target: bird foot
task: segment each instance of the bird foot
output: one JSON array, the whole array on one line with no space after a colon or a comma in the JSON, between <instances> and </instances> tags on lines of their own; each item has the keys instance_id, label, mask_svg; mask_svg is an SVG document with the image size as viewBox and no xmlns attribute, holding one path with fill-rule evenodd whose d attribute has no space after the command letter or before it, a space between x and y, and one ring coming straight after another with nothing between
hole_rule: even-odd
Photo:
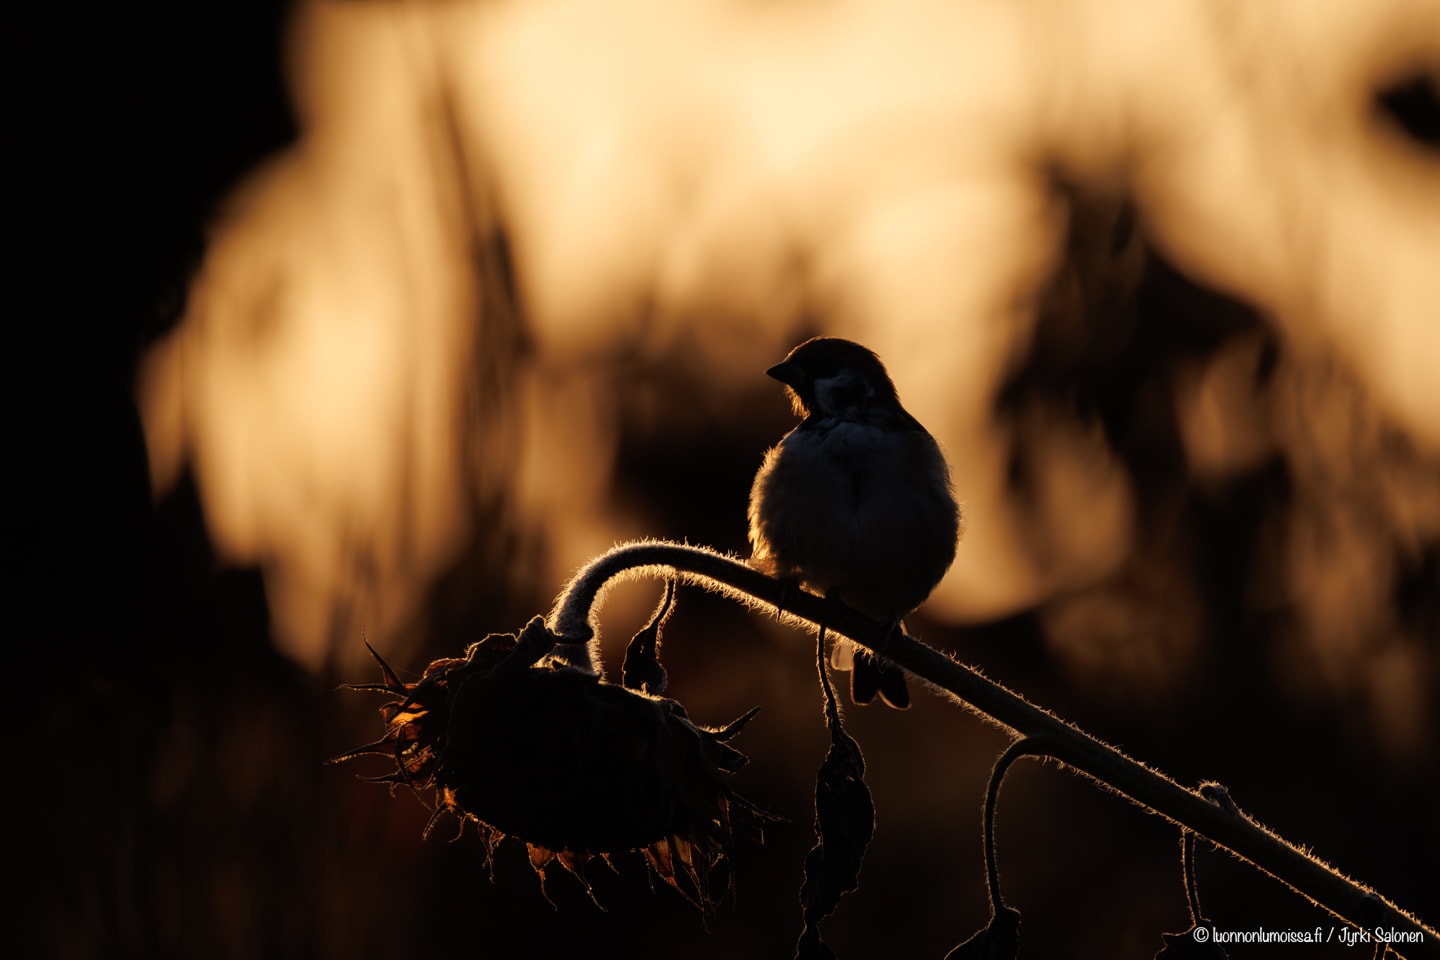
<instances>
[{"instance_id":1,"label":"bird foot","mask_svg":"<svg viewBox=\"0 0 1440 960\"><path fill-rule=\"evenodd\" d=\"M776 605L777 617L783 618L788 609L791 597L802 591L799 578L787 576L777 577L780 584L779 596Z\"/></svg>"}]
</instances>

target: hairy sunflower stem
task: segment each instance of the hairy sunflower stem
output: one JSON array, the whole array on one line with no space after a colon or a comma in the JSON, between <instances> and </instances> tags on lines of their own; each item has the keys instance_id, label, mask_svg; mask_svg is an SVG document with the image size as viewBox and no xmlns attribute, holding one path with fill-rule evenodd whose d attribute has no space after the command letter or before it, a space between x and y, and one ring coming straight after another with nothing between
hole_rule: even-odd
<instances>
[{"instance_id":1,"label":"hairy sunflower stem","mask_svg":"<svg viewBox=\"0 0 1440 960\"><path fill-rule=\"evenodd\" d=\"M1028 737L1023 737L1012 742L996 761L988 781L983 811L983 839L987 884L992 916L1006 907L1000 888L998 861L995 845L995 821L999 790L1008 771L1015 761L1025 757L1046 757L1051 755L1049 745L1043 741Z\"/></svg>"},{"instance_id":2,"label":"hairy sunflower stem","mask_svg":"<svg viewBox=\"0 0 1440 960\"><path fill-rule=\"evenodd\" d=\"M1400 956L1440 956L1440 932L1247 816L1213 783L1207 791L1187 788L937 650L841 604L804 591L755 570L741 560L704 547L658 541L642 541L617 546L584 566L561 592L547 622L562 643L589 643L596 635L595 619L605 587L618 577L671 577L726 595L795 624L820 624L879 654L948 693L981 718L1044 745L1044 754L1114 790L1139 806L1203 837L1279 880L1346 923L1369 930L1380 927L1420 937L1418 943L1390 945Z\"/></svg>"},{"instance_id":3,"label":"hairy sunflower stem","mask_svg":"<svg viewBox=\"0 0 1440 960\"><path fill-rule=\"evenodd\" d=\"M1182 877L1192 928L1203 920L1203 914L1199 901L1195 870L1195 833L1188 829L1182 829L1181 845L1182 857Z\"/></svg>"}]
</instances>

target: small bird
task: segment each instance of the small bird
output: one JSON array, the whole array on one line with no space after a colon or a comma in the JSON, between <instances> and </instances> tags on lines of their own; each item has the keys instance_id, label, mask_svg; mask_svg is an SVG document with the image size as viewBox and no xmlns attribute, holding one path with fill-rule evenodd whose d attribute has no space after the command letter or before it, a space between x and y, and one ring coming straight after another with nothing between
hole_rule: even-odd
<instances>
[{"instance_id":1,"label":"small bird","mask_svg":"<svg viewBox=\"0 0 1440 960\"><path fill-rule=\"evenodd\" d=\"M785 384L800 423L768 451L754 481L748 507L751 565L774 576L797 580L811 590L833 596L894 629L925 600L953 562L962 530L961 510L955 498L946 461L935 439L902 407L895 387L877 355L857 342L819 336L799 345L765 374ZM891 705L904 710L910 698L902 668L862 651L845 641L833 656L837 668L851 667L851 701L869 704L877 692Z\"/></svg>"}]
</instances>

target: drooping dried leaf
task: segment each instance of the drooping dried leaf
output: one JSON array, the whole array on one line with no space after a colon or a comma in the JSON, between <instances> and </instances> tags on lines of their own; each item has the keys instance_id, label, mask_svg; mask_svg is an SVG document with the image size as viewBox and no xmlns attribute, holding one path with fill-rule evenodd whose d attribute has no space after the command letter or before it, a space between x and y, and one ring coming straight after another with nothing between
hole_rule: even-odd
<instances>
[{"instance_id":1,"label":"drooping dried leaf","mask_svg":"<svg viewBox=\"0 0 1440 960\"><path fill-rule=\"evenodd\" d=\"M673 610L677 583L672 579L667 581L665 593L650 620L632 639L628 646L622 668L622 682L625 687L639 690L656 695L662 694L667 684L667 675L658 658L662 627Z\"/></svg>"},{"instance_id":2,"label":"drooping dried leaf","mask_svg":"<svg viewBox=\"0 0 1440 960\"><path fill-rule=\"evenodd\" d=\"M797 944L796 960L818 960L834 956L820 936L817 924L834 911L842 895L857 888L864 855L873 834L875 822L873 799L864 778L864 759L858 744L845 732L824 667L822 632L819 665L832 743L817 775L815 801L817 842L806 857L804 878L800 892L805 927Z\"/></svg>"},{"instance_id":3,"label":"drooping dried leaf","mask_svg":"<svg viewBox=\"0 0 1440 960\"><path fill-rule=\"evenodd\" d=\"M864 762L858 745L839 727L817 776L815 799L817 843L807 858L806 876L801 895L807 923L814 923L833 912L841 896L857 887L864 854L874 831L874 807L870 792L863 778Z\"/></svg>"},{"instance_id":4,"label":"drooping dried leaf","mask_svg":"<svg viewBox=\"0 0 1440 960\"><path fill-rule=\"evenodd\" d=\"M945 960L1013 960L1018 955L1020 912L1005 905L992 914L990 922L982 929L947 954Z\"/></svg>"}]
</instances>

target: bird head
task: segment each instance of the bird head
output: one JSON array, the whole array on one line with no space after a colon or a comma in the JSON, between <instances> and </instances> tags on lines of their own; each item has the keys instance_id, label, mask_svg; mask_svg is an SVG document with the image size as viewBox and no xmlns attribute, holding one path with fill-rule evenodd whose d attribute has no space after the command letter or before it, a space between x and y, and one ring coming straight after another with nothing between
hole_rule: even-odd
<instances>
[{"instance_id":1,"label":"bird head","mask_svg":"<svg viewBox=\"0 0 1440 960\"><path fill-rule=\"evenodd\" d=\"M857 343L840 338L815 337L794 348L784 360L766 370L766 374L786 385L796 414L803 417L813 414L821 416L858 416L871 407L899 406L897 392L877 354Z\"/></svg>"}]
</instances>

